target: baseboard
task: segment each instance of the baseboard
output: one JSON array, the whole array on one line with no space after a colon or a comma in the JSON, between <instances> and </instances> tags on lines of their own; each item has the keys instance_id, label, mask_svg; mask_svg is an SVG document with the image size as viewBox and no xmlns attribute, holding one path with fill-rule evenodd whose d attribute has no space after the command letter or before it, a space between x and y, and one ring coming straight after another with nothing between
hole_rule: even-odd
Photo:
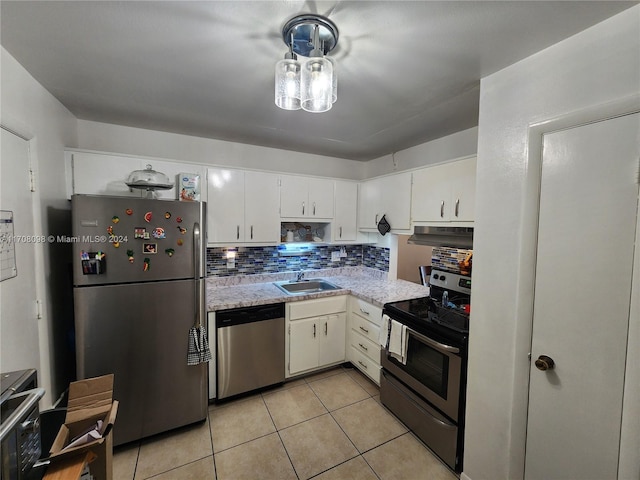
<instances>
[{"instance_id":1,"label":"baseboard","mask_svg":"<svg viewBox=\"0 0 640 480\"><path fill-rule=\"evenodd\" d=\"M471 477L470 477L463 472L462 472L460 476L460 480L471 480Z\"/></svg>"}]
</instances>

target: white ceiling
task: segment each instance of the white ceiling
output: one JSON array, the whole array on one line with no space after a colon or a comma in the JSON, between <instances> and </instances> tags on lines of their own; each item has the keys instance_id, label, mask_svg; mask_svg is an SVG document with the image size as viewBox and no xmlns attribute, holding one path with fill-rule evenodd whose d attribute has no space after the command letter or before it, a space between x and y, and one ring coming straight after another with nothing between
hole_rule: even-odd
<instances>
[{"instance_id":1,"label":"white ceiling","mask_svg":"<svg viewBox=\"0 0 640 480\"><path fill-rule=\"evenodd\" d=\"M1 1L1 44L53 95L79 118L365 161L477 125L480 79L638 3L609 1L442 1L144 1ZM340 29L338 45L331 55L337 61L338 99L331 111L319 114L279 110L274 103L274 66L287 50L281 36L282 25L295 14L312 12L327 15Z\"/></svg>"}]
</instances>

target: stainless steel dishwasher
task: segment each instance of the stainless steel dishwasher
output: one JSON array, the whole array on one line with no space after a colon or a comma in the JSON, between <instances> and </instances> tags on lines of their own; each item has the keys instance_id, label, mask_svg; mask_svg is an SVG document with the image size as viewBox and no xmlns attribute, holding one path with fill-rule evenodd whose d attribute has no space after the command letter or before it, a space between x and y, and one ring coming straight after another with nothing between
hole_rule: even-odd
<instances>
[{"instance_id":1,"label":"stainless steel dishwasher","mask_svg":"<svg viewBox=\"0 0 640 480\"><path fill-rule=\"evenodd\" d=\"M244 307L216 312L217 354L217 398L222 399L285 381L285 312L284 303L251 307Z\"/></svg>"}]
</instances>

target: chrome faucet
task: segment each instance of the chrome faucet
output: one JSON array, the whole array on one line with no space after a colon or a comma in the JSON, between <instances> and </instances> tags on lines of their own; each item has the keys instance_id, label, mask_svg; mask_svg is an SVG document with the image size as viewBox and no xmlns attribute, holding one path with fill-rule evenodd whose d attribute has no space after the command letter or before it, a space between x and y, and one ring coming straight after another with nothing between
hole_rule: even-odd
<instances>
[{"instance_id":1,"label":"chrome faucet","mask_svg":"<svg viewBox=\"0 0 640 480\"><path fill-rule=\"evenodd\" d=\"M304 276L304 272L301 271L297 273L296 281L298 282L302 280Z\"/></svg>"}]
</instances>

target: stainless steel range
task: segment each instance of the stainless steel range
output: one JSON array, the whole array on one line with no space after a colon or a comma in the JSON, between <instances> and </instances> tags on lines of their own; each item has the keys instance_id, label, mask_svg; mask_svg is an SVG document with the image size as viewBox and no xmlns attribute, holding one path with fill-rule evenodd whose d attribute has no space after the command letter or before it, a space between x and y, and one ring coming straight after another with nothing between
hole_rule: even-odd
<instances>
[{"instance_id":1,"label":"stainless steel range","mask_svg":"<svg viewBox=\"0 0 640 480\"><path fill-rule=\"evenodd\" d=\"M430 297L390 303L384 305L383 314L407 327L407 349L404 363L390 354L388 346L381 350L382 373L380 394L382 403L407 425L422 441L448 465L459 473L462 469L469 319L469 306L471 290L471 277L433 269L430 280Z\"/></svg>"}]
</instances>

